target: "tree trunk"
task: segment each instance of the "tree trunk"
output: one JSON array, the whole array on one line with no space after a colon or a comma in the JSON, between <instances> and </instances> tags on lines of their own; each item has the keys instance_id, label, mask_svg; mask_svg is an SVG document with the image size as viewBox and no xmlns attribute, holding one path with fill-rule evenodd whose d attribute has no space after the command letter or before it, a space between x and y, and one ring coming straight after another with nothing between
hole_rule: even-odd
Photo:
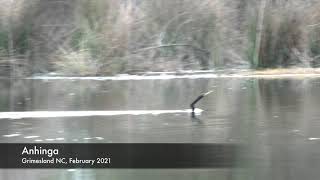
<instances>
[{"instance_id":1,"label":"tree trunk","mask_svg":"<svg viewBox=\"0 0 320 180\"><path fill-rule=\"evenodd\" d=\"M258 67L260 62L259 63L259 58L261 42L262 37L263 33L264 18L265 14L265 10L267 6L267 1L269 0L261 0L260 5L259 11L258 14L257 26L256 31L255 46L253 60L253 64L254 68L256 68Z\"/></svg>"}]
</instances>

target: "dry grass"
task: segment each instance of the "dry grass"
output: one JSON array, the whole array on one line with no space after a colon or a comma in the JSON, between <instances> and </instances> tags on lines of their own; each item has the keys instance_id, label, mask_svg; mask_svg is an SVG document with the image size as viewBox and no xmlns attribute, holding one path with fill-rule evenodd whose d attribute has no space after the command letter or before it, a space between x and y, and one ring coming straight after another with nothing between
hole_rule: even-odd
<instances>
[{"instance_id":1,"label":"dry grass","mask_svg":"<svg viewBox=\"0 0 320 180\"><path fill-rule=\"evenodd\" d=\"M306 26L306 28L308 32L308 42L309 54L312 59L311 65L314 67L320 67L320 14L319 10L320 6L320 2L310 8L310 11L306 17L308 23Z\"/></svg>"},{"instance_id":2,"label":"dry grass","mask_svg":"<svg viewBox=\"0 0 320 180\"><path fill-rule=\"evenodd\" d=\"M55 64L56 68L60 71L57 72L67 75L73 75L75 74L84 76L87 75L96 75L98 71L98 67L97 61L91 58L89 52L85 50L79 50L81 51L73 52L60 52L56 57Z\"/></svg>"},{"instance_id":3,"label":"dry grass","mask_svg":"<svg viewBox=\"0 0 320 180\"><path fill-rule=\"evenodd\" d=\"M26 0L16 0L14 4L10 4L8 0L0 0L0 53L8 55L10 50L10 31L14 38L11 39L13 52L19 55L31 54L32 59L38 59L37 65L44 61L50 61L50 63L44 63L42 68L59 71L69 74L89 75L94 74L115 74L125 72L174 70L187 69L206 69L231 67L240 65L249 67L255 52L259 52L258 68L277 68L294 66L301 67L320 67L320 3L315 1L295 0L285 1L287 0L268 1L276 4L269 4L265 12L260 46L256 46L257 28L257 11L260 1L250 0L160 0L123 1L115 0L88 0L66 1L71 12L66 12L66 16L73 16L68 18L54 17L49 14L59 14L61 8L54 13L45 11L40 9L56 11L44 1L35 0L32 4L41 3L36 10ZM43 27L42 24L58 23L67 23L68 27ZM43 58L37 58L38 54L44 54ZM62 21L70 18L70 22ZM33 10L39 14L32 14ZM257 51L256 47L261 47Z\"/></svg>"},{"instance_id":4,"label":"dry grass","mask_svg":"<svg viewBox=\"0 0 320 180\"><path fill-rule=\"evenodd\" d=\"M305 58L306 50L306 32L304 31L305 23L303 18L304 16L304 9L296 6L296 4L286 3L282 5L274 4L269 4L267 12L265 16L264 29L260 48L259 61L258 67L266 68L269 67L286 67L299 64L304 64L307 68L309 65L308 59Z\"/></svg>"}]
</instances>

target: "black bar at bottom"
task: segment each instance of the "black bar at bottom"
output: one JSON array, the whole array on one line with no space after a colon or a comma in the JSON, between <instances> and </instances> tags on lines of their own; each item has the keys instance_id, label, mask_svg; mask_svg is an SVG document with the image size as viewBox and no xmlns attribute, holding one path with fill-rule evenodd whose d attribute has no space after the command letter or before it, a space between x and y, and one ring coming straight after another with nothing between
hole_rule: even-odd
<instances>
[{"instance_id":1,"label":"black bar at bottom","mask_svg":"<svg viewBox=\"0 0 320 180\"><path fill-rule=\"evenodd\" d=\"M238 151L238 146L233 144L196 144L174 143L140 143L122 144L118 143L102 144L91 144L93 143L82 144L78 143L74 144L16 144L11 143L7 144L0 144L0 168L223 168L234 167L236 155Z\"/></svg>"}]
</instances>

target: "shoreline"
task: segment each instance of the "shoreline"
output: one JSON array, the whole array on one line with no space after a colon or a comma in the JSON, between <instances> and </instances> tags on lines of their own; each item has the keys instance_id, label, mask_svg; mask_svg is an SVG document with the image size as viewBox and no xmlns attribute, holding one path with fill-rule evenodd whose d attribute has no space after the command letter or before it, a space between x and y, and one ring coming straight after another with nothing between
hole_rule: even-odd
<instances>
[{"instance_id":1,"label":"shoreline","mask_svg":"<svg viewBox=\"0 0 320 180\"><path fill-rule=\"evenodd\" d=\"M156 71L139 72L132 74L99 75L89 75L85 76L76 74L72 75L65 74L53 72L49 73L41 74L36 74L31 76L19 77L8 77L2 76L0 79L50 79L52 80L65 79L102 80L131 80L172 79L197 79L224 78L265 78L298 77L320 77L320 68L288 68L266 69L257 70L245 69L238 69L235 68L231 69L222 69L200 70L186 70L155 72Z\"/></svg>"}]
</instances>

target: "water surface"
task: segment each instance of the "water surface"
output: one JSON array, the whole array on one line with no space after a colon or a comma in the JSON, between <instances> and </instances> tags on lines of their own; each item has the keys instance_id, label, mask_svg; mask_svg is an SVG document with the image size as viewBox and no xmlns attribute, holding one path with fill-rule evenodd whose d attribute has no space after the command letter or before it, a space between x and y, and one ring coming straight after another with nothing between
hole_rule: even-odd
<instances>
[{"instance_id":1,"label":"water surface","mask_svg":"<svg viewBox=\"0 0 320 180\"><path fill-rule=\"evenodd\" d=\"M153 76L146 78L123 78L119 80L115 78L37 78L14 80L4 79L0 80L0 117L0 142L36 142L49 143L72 142L124 143L128 142L139 143L153 143L157 142L176 143L238 143L246 146L245 152L241 152L244 158L239 158L238 163L241 168L229 169L139 170L0 170L0 179L34 179L39 176L43 179L107 179L223 179L316 179L320 176L320 114L319 110L320 102L320 78L314 77L275 77L271 78L253 77L220 77L213 75L205 75L201 78L188 75L182 78L149 78ZM199 95L210 90L214 91L197 104L198 108L204 111L195 118L191 118L189 104ZM72 116L77 112L91 112L84 116Z\"/></svg>"}]
</instances>

